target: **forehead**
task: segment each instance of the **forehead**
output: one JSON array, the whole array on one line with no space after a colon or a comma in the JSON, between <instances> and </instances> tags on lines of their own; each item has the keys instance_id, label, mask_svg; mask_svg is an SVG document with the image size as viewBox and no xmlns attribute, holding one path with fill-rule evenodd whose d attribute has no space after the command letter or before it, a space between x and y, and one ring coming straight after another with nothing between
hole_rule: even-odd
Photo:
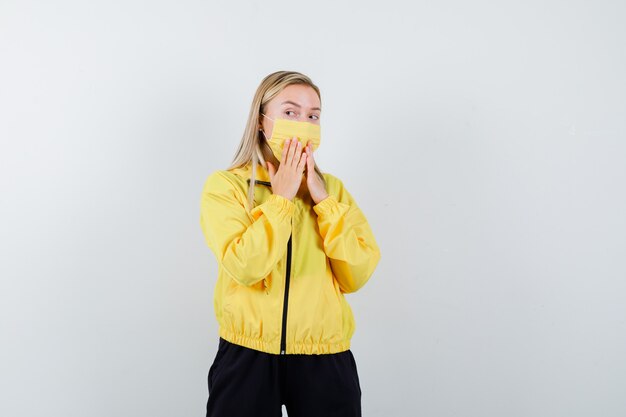
<instances>
[{"instance_id":1,"label":"forehead","mask_svg":"<svg viewBox=\"0 0 626 417\"><path fill-rule=\"evenodd\" d=\"M272 106L284 107L291 104L282 104L283 102L288 101L294 102L304 108L320 107L320 100L315 90L311 87L307 85L297 84L293 84L286 87L275 97L270 102Z\"/></svg>"}]
</instances>

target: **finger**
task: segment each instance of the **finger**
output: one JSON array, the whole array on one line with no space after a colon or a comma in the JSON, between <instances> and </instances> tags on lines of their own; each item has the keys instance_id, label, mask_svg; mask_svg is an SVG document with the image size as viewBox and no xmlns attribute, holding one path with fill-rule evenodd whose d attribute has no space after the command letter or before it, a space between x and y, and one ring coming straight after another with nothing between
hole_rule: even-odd
<instances>
[{"instance_id":1,"label":"finger","mask_svg":"<svg viewBox=\"0 0 626 417\"><path fill-rule=\"evenodd\" d=\"M267 163L268 167L269 177L270 175L270 180L272 180L275 173L275 169L272 163L268 161Z\"/></svg>"},{"instance_id":2,"label":"finger","mask_svg":"<svg viewBox=\"0 0 626 417\"><path fill-rule=\"evenodd\" d=\"M293 152L292 157L292 166L296 167L295 166L299 163L301 151L301 144L299 140L295 137L294 137L292 141Z\"/></svg>"},{"instance_id":3,"label":"finger","mask_svg":"<svg viewBox=\"0 0 626 417\"><path fill-rule=\"evenodd\" d=\"M307 145L307 153L308 157L307 162L311 164L311 165L315 165L315 161L314 159L312 147L309 145Z\"/></svg>"},{"instance_id":4,"label":"finger","mask_svg":"<svg viewBox=\"0 0 626 417\"><path fill-rule=\"evenodd\" d=\"M299 163L298 164L298 168L299 172L303 172L305 168L308 164L308 156L306 152L302 152Z\"/></svg>"},{"instance_id":5,"label":"finger","mask_svg":"<svg viewBox=\"0 0 626 417\"><path fill-rule=\"evenodd\" d=\"M296 159L296 156L299 156L300 142L294 137L290 145L288 160L288 164L291 166L297 165L299 158Z\"/></svg>"},{"instance_id":6,"label":"finger","mask_svg":"<svg viewBox=\"0 0 626 417\"><path fill-rule=\"evenodd\" d=\"M296 149L295 154L296 160L298 163L302 155L306 155L306 153L304 151L302 143L298 140L297 141Z\"/></svg>"},{"instance_id":7,"label":"finger","mask_svg":"<svg viewBox=\"0 0 626 417\"><path fill-rule=\"evenodd\" d=\"M307 145L304 150L303 154L306 155L306 164L308 165L310 154L309 155L308 145Z\"/></svg>"},{"instance_id":8,"label":"finger","mask_svg":"<svg viewBox=\"0 0 626 417\"><path fill-rule=\"evenodd\" d=\"M290 164L290 160L292 153L291 146L292 148L292 142L291 138L289 138L285 140L284 149L286 153L285 157L283 160L283 162L285 166L289 166Z\"/></svg>"}]
</instances>

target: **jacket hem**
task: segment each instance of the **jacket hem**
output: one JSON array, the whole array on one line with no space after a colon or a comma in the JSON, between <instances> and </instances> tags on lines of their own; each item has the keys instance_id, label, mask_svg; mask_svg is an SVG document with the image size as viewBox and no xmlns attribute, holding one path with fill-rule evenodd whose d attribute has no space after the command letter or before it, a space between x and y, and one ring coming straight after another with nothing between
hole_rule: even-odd
<instances>
[{"instance_id":1,"label":"jacket hem","mask_svg":"<svg viewBox=\"0 0 626 417\"><path fill-rule=\"evenodd\" d=\"M219 332L219 336L232 343L252 349L272 354L280 354L280 347L279 342L268 342L261 339L253 338L224 329L220 327ZM286 354L329 354L338 353L349 350L351 345L350 339L339 343L288 343L287 346Z\"/></svg>"}]
</instances>

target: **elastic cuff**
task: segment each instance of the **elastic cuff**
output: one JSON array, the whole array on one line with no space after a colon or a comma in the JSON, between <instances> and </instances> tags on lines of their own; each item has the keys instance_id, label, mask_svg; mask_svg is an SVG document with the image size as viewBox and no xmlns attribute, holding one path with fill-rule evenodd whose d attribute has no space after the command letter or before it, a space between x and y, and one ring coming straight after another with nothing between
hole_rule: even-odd
<instances>
[{"instance_id":1,"label":"elastic cuff","mask_svg":"<svg viewBox=\"0 0 626 417\"><path fill-rule=\"evenodd\" d=\"M348 206L344 204L339 202L334 195L330 194L328 196L317 204L313 206L313 210L319 215L340 214L347 210Z\"/></svg>"},{"instance_id":2,"label":"elastic cuff","mask_svg":"<svg viewBox=\"0 0 626 417\"><path fill-rule=\"evenodd\" d=\"M275 209L278 215L284 217L293 215L295 211L295 203L283 196L276 194L272 194L266 199L265 204L269 205Z\"/></svg>"}]
</instances>

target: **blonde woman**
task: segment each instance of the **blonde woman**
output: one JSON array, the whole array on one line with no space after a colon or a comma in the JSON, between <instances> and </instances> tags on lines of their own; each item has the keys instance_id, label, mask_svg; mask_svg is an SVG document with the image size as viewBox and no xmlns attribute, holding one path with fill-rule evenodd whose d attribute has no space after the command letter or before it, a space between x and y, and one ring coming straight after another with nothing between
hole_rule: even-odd
<instances>
[{"instance_id":1,"label":"blonde woman","mask_svg":"<svg viewBox=\"0 0 626 417\"><path fill-rule=\"evenodd\" d=\"M264 77L255 94L244 133L231 167L210 173L202 190L200 223L207 244L217 259L218 273L214 293L214 310L219 327L218 350L208 374L207 417L280 416L284 404L290 417L361 416L361 389L355 360L350 348L350 341L356 327L353 314L344 294L356 292L368 281L380 259L380 251L366 218L340 179L327 172L322 172L315 163L314 152L320 145L321 94L319 89L305 74L289 71L279 71Z\"/></svg>"}]
</instances>

